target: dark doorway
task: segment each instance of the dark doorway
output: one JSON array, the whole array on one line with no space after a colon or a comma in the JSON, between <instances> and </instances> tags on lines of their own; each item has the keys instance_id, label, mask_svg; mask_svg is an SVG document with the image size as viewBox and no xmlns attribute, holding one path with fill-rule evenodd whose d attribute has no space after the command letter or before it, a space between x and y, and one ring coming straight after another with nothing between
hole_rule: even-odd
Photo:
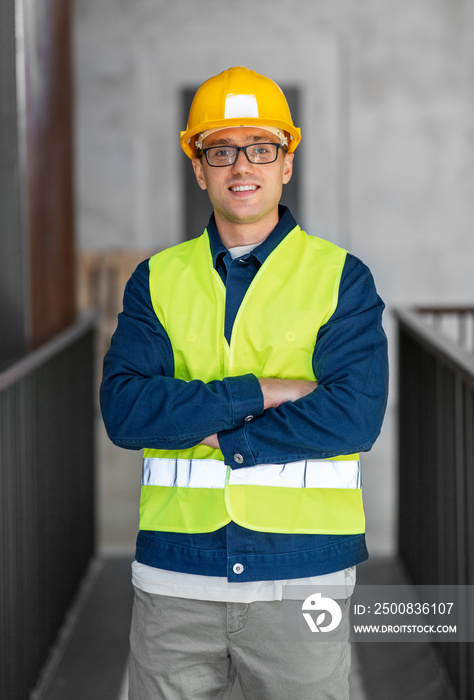
<instances>
[{"instance_id":1,"label":"dark doorway","mask_svg":"<svg viewBox=\"0 0 474 700\"><path fill-rule=\"evenodd\" d=\"M184 190L185 226L182 237L183 241L195 237L202 233L208 222L212 209L206 192L201 190L197 183L188 157L182 152L182 163ZM293 175L290 181L283 189L282 203L290 208L294 217L298 222L299 206L298 208L299 177L300 165L295 157ZM294 123L300 127L299 112L299 94L296 88L281 87L288 101ZM191 103L197 87L184 89L182 96L182 124L186 125Z\"/></svg>"}]
</instances>

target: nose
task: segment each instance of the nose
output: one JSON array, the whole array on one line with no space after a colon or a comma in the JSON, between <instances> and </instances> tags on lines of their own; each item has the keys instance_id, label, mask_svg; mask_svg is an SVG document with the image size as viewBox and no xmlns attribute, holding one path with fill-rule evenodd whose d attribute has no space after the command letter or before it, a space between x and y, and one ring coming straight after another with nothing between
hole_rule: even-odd
<instances>
[{"instance_id":1,"label":"nose","mask_svg":"<svg viewBox=\"0 0 474 700\"><path fill-rule=\"evenodd\" d=\"M232 167L232 172L248 172L252 169L252 165L248 159L244 151L240 150L238 153L237 158L235 162Z\"/></svg>"}]
</instances>

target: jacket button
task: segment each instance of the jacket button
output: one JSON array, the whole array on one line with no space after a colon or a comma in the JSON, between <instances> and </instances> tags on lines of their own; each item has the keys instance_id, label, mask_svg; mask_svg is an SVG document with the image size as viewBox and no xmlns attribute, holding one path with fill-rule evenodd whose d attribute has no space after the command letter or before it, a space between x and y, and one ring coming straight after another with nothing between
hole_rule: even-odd
<instances>
[{"instance_id":1,"label":"jacket button","mask_svg":"<svg viewBox=\"0 0 474 700\"><path fill-rule=\"evenodd\" d=\"M248 414L250 415L246 416L244 420L247 422L253 421L254 417L252 414Z\"/></svg>"},{"instance_id":2,"label":"jacket button","mask_svg":"<svg viewBox=\"0 0 474 700\"><path fill-rule=\"evenodd\" d=\"M233 567L233 572L236 574L241 574L244 570L244 566L240 563L236 563Z\"/></svg>"},{"instance_id":3,"label":"jacket button","mask_svg":"<svg viewBox=\"0 0 474 700\"><path fill-rule=\"evenodd\" d=\"M235 453L237 454L234 454L234 461L238 464L242 464L244 460L243 456L239 453Z\"/></svg>"}]
</instances>

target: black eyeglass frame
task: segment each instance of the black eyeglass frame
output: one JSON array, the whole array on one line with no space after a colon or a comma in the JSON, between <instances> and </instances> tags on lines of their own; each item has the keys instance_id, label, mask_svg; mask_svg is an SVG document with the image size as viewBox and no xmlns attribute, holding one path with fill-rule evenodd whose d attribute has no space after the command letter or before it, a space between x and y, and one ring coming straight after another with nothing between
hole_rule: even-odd
<instances>
[{"instance_id":1,"label":"black eyeglass frame","mask_svg":"<svg viewBox=\"0 0 474 700\"><path fill-rule=\"evenodd\" d=\"M284 145L279 143L265 142L260 143L253 143L240 147L233 145L220 146L218 145L203 149L202 148L201 155L205 155L206 161L210 167L229 167L235 164L238 158L240 151L244 152L248 162L254 165L264 165L273 163L278 159L279 149L282 148L286 153L286 149ZM251 161L247 152L247 149L253 147L257 147L260 146L272 146L276 148L276 153L275 158L270 161L262 162L257 162ZM220 148L231 148L236 150L235 158L232 162L221 165L211 164L208 158L208 151Z\"/></svg>"}]
</instances>

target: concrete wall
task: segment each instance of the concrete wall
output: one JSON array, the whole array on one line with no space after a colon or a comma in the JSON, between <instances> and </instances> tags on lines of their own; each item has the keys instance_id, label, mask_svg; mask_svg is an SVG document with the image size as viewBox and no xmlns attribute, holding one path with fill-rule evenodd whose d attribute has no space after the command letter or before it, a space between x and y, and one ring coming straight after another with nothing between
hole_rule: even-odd
<instances>
[{"instance_id":1,"label":"concrete wall","mask_svg":"<svg viewBox=\"0 0 474 700\"><path fill-rule=\"evenodd\" d=\"M145 0L81 0L76 2L77 130L78 169L77 176L79 246L85 249L148 249L178 242L182 235L182 162L177 133L184 127L180 110L181 91L234 64L248 65L284 84L292 84L301 90L303 139L297 153L302 169L302 224L311 232L323 235L351 248L372 266L382 293L391 303L472 300L471 261L474 203L473 120L474 4L460 0L360 0L356 3L296 0L289 5L278 0L233 3L222 0Z\"/></svg>"},{"instance_id":2,"label":"concrete wall","mask_svg":"<svg viewBox=\"0 0 474 700\"><path fill-rule=\"evenodd\" d=\"M77 182L79 247L85 250L122 249L147 251L180 242L183 235L183 158L178 141L179 131L185 128L181 113L181 91L232 65L246 65L300 91L302 140L296 154L301 171L302 205L300 223L310 232L335 240L363 259L373 271L380 294L387 304L386 326L391 343L394 367L395 341L391 308L401 304L473 302L474 138L474 4L468 0L310 0L267 0L231 2L224 0L76 0L75 21L77 84ZM382 505L393 512L393 469L387 477L392 495Z\"/></svg>"}]
</instances>

